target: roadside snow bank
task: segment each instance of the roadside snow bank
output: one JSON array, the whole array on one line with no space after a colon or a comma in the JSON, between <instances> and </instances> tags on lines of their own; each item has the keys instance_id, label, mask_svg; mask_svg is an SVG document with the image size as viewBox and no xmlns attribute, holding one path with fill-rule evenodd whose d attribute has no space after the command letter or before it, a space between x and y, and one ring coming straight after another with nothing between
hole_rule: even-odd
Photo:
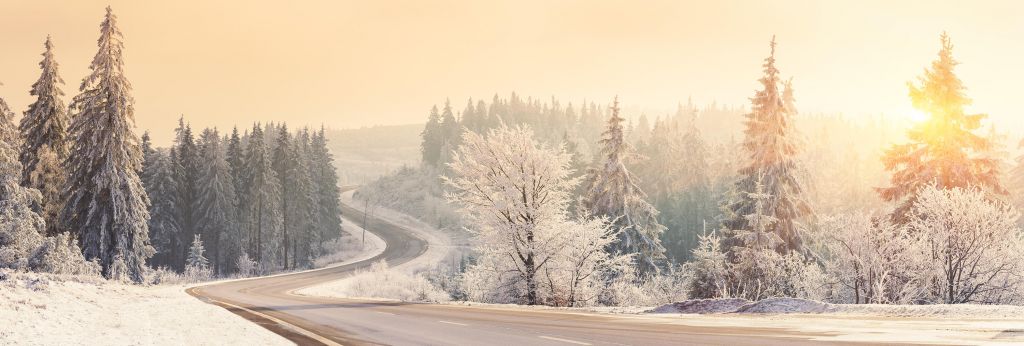
<instances>
[{"instance_id":1,"label":"roadside snow bank","mask_svg":"<svg viewBox=\"0 0 1024 346\"><path fill-rule=\"evenodd\" d=\"M704 299L690 300L664 305L648 311L646 313L663 314L721 314L725 313L744 314L812 314L887 317L950 318L1016 319L1020 319L1024 314L1024 306L960 304L954 305L891 305L869 304L832 304L811 300L792 298L770 298L755 302L737 298L724 298L722 299Z\"/></svg>"},{"instance_id":2,"label":"roadside snow bank","mask_svg":"<svg viewBox=\"0 0 1024 346\"><path fill-rule=\"evenodd\" d=\"M0 273L0 338L5 345L65 345L85 343L115 345L179 345L202 344L231 345L292 345L289 341L220 307L205 303L186 294L182 285L146 286L125 285L91 277L58 276L32 273L16 273L8 271Z\"/></svg>"},{"instance_id":3,"label":"roadside snow bank","mask_svg":"<svg viewBox=\"0 0 1024 346\"><path fill-rule=\"evenodd\" d=\"M735 312L742 307L751 303L749 300L738 298L730 298L726 299L698 299L668 304L658 307L650 311L652 313L671 313L694 314L707 314Z\"/></svg>"},{"instance_id":4,"label":"roadside snow bank","mask_svg":"<svg viewBox=\"0 0 1024 346\"><path fill-rule=\"evenodd\" d=\"M371 216L405 228L428 243L428 248L424 254L411 261L391 267L392 270L400 270L412 274L425 270L431 269L446 259L449 253L454 247L452 237L447 233L406 214L384 207L377 207ZM358 210L361 202L353 198L355 190L342 193L341 199L342 203ZM357 227L354 222L346 222L346 227L354 226L361 232L362 228ZM373 231L372 221L368 233ZM357 214L350 217L358 217Z\"/></svg>"},{"instance_id":5,"label":"roadside snow bank","mask_svg":"<svg viewBox=\"0 0 1024 346\"><path fill-rule=\"evenodd\" d=\"M788 298L768 298L757 302L742 306L735 312L742 313L761 313L765 314L776 313L824 313L833 311L830 304L806 299Z\"/></svg>"}]
</instances>

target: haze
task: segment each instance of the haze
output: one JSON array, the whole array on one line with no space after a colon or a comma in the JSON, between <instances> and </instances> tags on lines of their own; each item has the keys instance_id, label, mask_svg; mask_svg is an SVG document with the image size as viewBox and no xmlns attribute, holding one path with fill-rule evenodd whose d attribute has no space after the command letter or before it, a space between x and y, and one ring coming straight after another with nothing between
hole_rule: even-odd
<instances>
[{"instance_id":1,"label":"haze","mask_svg":"<svg viewBox=\"0 0 1024 346\"><path fill-rule=\"evenodd\" d=\"M785 76L793 76L801 111L849 114L899 114L909 110L906 86L936 55L939 33L947 30L956 44L955 56L963 63L957 70L975 101L974 110L990 113L1005 128L1018 127L1016 81L1024 80L1024 69L1008 69L1024 60L1024 29L1018 21L1024 5L1018 2L861 1L855 2L821 1L648 1L301 1L187 1L165 2L119 1L9 1L1 4L4 54L0 54L0 93L19 115L31 101L27 91L38 76L37 66L46 34L52 34L68 98L74 94L93 54L104 7L111 4L125 33L127 72L135 90L137 126L152 131L158 145L169 143L177 117L182 114L197 127L248 124L254 121L287 121L291 124L340 128L422 122L431 105L450 97L460 110L468 97L479 98L512 91L536 97L606 102L618 94L627 106L660 115L691 96L695 102L745 105L752 94L771 34L777 34L779 66Z\"/></svg>"}]
</instances>

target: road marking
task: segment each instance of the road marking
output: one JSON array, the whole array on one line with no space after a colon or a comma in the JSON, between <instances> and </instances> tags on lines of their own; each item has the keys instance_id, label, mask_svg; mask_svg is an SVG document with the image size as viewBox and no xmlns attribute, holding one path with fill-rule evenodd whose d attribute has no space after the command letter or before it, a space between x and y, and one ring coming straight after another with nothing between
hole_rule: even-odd
<instances>
[{"instance_id":1,"label":"road marking","mask_svg":"<svg viewBox=\"0 0 1024 346\"><path fill-rule=\"evenodd\" d=\"M268 315L243 307L222 301L217 300L210 297L200 295L195 292L198 287L193 287L186 290L186 292L195 293L193 296L201 297L206 299L212 303L217 303L232 307L237 309L244 310L254 315L262 317L280 325L285 328L290 329L298 333L329 346L342 346L342 345L315 333L292 324Z\"/></svg>"},{"instance_id":2,"label":"road marking","mask_svg":"<svg viewBox=\"0 0 1024 346\"><path fill-rule=\"evenodd\" d=\"M381 314L392 315L396 315L396 314L388 312L376 311L375 311L376 313Z\"/></svg>"},{"instance_id":3,"label":"road marking","mask_svg":"<svg viewBox=\"0 0 1024 346\"><path fill-rule=\"evenodd\" d=\"M455 325L464 326L468 326L468 324L466 324L460 323L447 321L441 320L437 322L443 323Z\"/></svg>"},{"instance_id":4,"label":"road marking","mask_svg":"<svg viewBox=\"0 0 1024 346\"><path fill-rule=\"evenodd\" d=\"M574 344L581 345L592 345L589 343L572 340L554 337L544 336L538 336L541 338L549 340L557 341Z\"/></svg>"}]
</instances>

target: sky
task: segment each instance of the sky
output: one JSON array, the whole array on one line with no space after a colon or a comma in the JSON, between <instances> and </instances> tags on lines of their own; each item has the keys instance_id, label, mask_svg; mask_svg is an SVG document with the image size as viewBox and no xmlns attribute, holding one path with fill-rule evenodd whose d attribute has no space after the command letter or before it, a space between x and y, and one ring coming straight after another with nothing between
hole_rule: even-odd
<instances>
[{"instance_id":1,"label":"sky","mask_svg":"<svg viewBox=\"0 0 1024 346\"><path fill-rule=\"evenodd\" d=\"M1019 115L1017 81L1024 80L1024 25L1020 25L1023 1L580 1L560 0L538 1L265 1L261 0L201 1L46 1L10 0L0 3L5 20L0 21L0 94L20 116L32 100L27 91L39 75L38 64L46 35L52 35L68 98L75 94L94 53L105 6L112 6L125 35L126 73L134 88L138 129L151 131L157 144L168 144L179 116L183 115L194 127L248 125L254 122L286 121L291 125L343 128L423 122L431 106L450 97L459 110L467 100L516 93L577 103L584 99L604 103L618 95L627 108L664 113L691 96L695 103L745 105L754 92L771 36L776 35L778 66L784 76L793 78L798 108L805 113L840 113L852 117L882 114L897 115L910 112L907 87L937 55L940 34L946 30L953 39L959 74L975 102L972 110L991 114L993 121L1007 132L1024 127Z\"/></svg>"}]
</instances>

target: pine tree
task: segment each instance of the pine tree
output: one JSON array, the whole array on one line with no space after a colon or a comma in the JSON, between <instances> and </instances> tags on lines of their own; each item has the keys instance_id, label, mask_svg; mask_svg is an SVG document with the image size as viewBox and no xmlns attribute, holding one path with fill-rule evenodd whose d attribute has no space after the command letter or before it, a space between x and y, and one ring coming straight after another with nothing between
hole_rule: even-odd
<instances>
[{"instance_id":1,"label":"pine tree","mask_svg":"<svg viewBox=\"0 0 1024 346\"><path fill-rule=\"evenodd\" d=\"M67 108L62 98L64 94L59 85L65 84L58 71L58 64L54 58L52 41L48 35L44 45L43 59L39 64L42 71L40 77L32 86L29 94L37 98L29 107L20 121L19 130L23 140L19 159L23 169L21 181L24 186L39 190L42 194L40 203L42 214L47 224L47 235L54 235L60 231L59 213L62 206L60 194L65 183L66 175L63 165L68 153L67 135L68 119Z\"/></svg>"},{"instance_id":2,"label":"pine tree","mask_svg":"<svg viewBox=\"0 0 1024 346\"><path fill-rule=\"evenodd\" d=\"M321 242L338 238L341 234L341 224L340 191L338 184L338 178L333 157L327 147L327 142L325 130L321 127L320 131L313 136L311 143L311 178L313 185L317 217L315 219L318 223L317 228L320 234L318 238Z\"/></svg>"},{"instance_id":3,"label":"pine tree","mask_svg":"<svg viewBox=\"0 0 1024 346\"><path fill-rule=\"evenodd\" d=\"M939 189L980 187L992 194L1001 195L1007 193L999 181L999 162L984 153L994 145L989 139L977 133L986 114L966 114L964 108L972 102L965 94L965 88L953 70L958 63L952 56L953 46L948 36L943 32L938 57L919 79L920 85L909 84L911 101L914 107L928 115L928 119L919 123L907 132L910 143L894 146L885 152L883 160L886 170L893 172L890 186L877 190L885 201L899 203L892 216L897 223L905 222L920 190L934 183Z\"/></svg>"},{"instance_id":4,"label":"pine tree","mask_svg":"<svg viewBox=\"0 0 1024 346\"><path fill-rule=\"evenodd\" d=\"M209 261L204 255L205 249L200 234L195 234L192 242L189 247L188 256L186 260L186 266L196 268L209 268Z\"/></svg>"},{"instance_id":5,"label":"pine tree","mask_svg":"<svg viewBox=\"0 0 1024 346\"><path fill-rule=\"evenodd\" d=\"M278 205L280 209L279 212L282 218L281 228L283 257L283 266L285 269L289 268L288 263L289 240L289 229L294 220L290 220L291 215L290 208L292 192L296 184L293 168L296 162L292 152L292 147L290 135L285 124L278 128L278 132L272 158L272 166L277 176L280 183L280 192Z\"/></svg>"},{"instance_id":6,"label":"pine tree","mask_svg":"<svg viewBox=\"0 0 1024 346\"><path fill-rule=\"evenodd\" d=\"M39 202L40 195L34 190L20 185L21 175L21 165L17 159L18 150L17 133L12 121L14 115L9 109L5 101L0 97L0 162L5 162L0 167L0 268L10 268L19 269L28 266L28 258L33 250L43 241L43 233L45 229L44 220L31 208Z\"/></svg>"},{"instance_id":7,"label":"pine tree","mask_svg":"<svg viewBox=\"0 0 1024 346\"><path fill-rule=\"evenodd\" d=\"M289 228L293 234L291 245L292 263L293 267L308 265L312 255L317 253L311 245L319 244L318 233L315 228L317 224L316 218L320 215L314 211L315 204L311 171L309 135L307 129L297 132L289 149L291 162L288 175L291 181L291 187L285 197L288 207L285 211L291 224Z\"/></svg>"},{"instance_id":8,"label":"pine tree","mask_svg":"<svg viewBox=\"0 0 1024 346\"><path fill-rule=\"evenodd\" d=\"M177 268L179 254L184 242L179 224L178 195L179 191L176 183L175 162L172 158L172 150L155 150L142 174L147 177L146 190L152 201L149 209L150 217L148 223L152 245L156 252L151 261L152 266L167 266Z\"/></svg>"},{"instance_id":9,"label":"pine tree","mask_svg":"<svg viewBox=\"0 0 1024 346\"><path fill-rule=\"evenodd\" d=\"M225 266L240 255L237 250L242 238L238 233L237 216L237 201L231 169L223 149L220 136L215 129L205 129L201 136L203 145L200 156L204 165L201 169L198 181L197 189L200 193L198 197L196 218L199 232L207 239L212 247L211 251L214 272L219 273L223 272Z\"/></svg>"},{"instance_id":10,"label":"pine tree","mask_svg":"<svg viewBox=\"0 0 1024 346\"><path fill-rule=\"evenodd\" d=\"M764 76L759 80L762 86L752 99L752 112L746 115L744 148L749 158L748 164L739 170L740 178L735 184L733 198L726 200L724 208L730 210L722 225L728 237L732 230L752 228L745 217L753 212L756 202L750 197L758 180L763 178L764 192L773 199L765 207L764 213L776 219L768 228L783 240L777 250L783 253L802 248L802 241L797 224L799 219L810 214L811 209L803 197L803 188L797 177L798 166L795 157L798 150L793 119L795 111L790 83L780 83L779 72L775 65L775 41L773 36L770 53L763 64ZM780 86L784 86L786 90L780 90Z\"/></svg>"},{"instance_id":11,"label":"pine tree","mask_svg":"<svg viewBox=\"0 0 1024 346\"><path fill-rule=\"evenodd\" d=\"M619 235L619 240L613 244L611 251L635 255L636 267L644 274L657 273L665 258L664 254L665 250L661 244L660 238L665 229L657 220L658 211L645 200L647 196L639 187L634 176L626 167L626 162L631 154L632 148L625 140L623 124L624 119L620 115L617 97L612 106L606 129L602 135L600 157L587 174L585 193L582 206L594 216L605 216L614 221L616 226L623 230Z\"/></svg>"},{"instance_id":12,"label":"pine tree","mask_svg":"<svg viewBox=\"0 0 1024 346\"><path fill-rule=\"evenodd\" d=\"M183 117L180 117L178 126L175 130L176 135L174 145L176 152L177 175L175 179L178 187L178 204L179 218L178 222L182 232L182 239L188 239L198 232L197 215L198 192L197 188L199 171L199 151L189 124L185 122ZM181 257L177 267L184 267L185 258ZM183 254L188 248L182 248ZM188 244L181 244L187 247Z\"/></svg>"},{"instance_id":13,"label":"pine tree","mask_svg":"<svg viewBox=\"0 0 1024 346\"><path fill-rule=\"evenodd\" d=\"M443 144L443 129L441 125L441 118L435 105L431 110L427 123L421 135L422 139L421 149L423 165L427 166L436 167L439 161Z\"/></svg>"},{"instance_id":14,"label":"pine tree","mask_svg":"<svg viewBox=\"0 0 1024 346\"><path fill-rule=\"evenodd\" d=\"M74 143L68 160L69 176L66 203L62 214L68 228L79 237L83 253L87 259L97 259L108 277L116 276L121 268L134 282L142 282L146 260L153 255L154 250L150 245L147 225L149 200L138 175L142 159L138 138L134 132L134 110L130 84L124 75L122 35L116 24L116 17L108 6L98 42L99 49L90 66L91 73L82 82L79 95L74 98L71 108L75 113L70 126L70 133ZM118 269L112 270L116 262Z\"/></svg>"},{"instance_id":15,"label":"pine tree","mask_svg":"<svg viewBox=\"0 0 1024 346\"><path fill-rule=\"evenodd\" d=\"M271 156L264 138L264 132L257 123L253 128L249 138L244 165L246 181L247 215L249 241L250 247L249 251L254 254L254 259L262 265L268 265L274 262L273 252L277 247L277 232L281 224L278 203L280 199L280 187L277 175L272 167Z\"/></svg>"}]
</instances>

